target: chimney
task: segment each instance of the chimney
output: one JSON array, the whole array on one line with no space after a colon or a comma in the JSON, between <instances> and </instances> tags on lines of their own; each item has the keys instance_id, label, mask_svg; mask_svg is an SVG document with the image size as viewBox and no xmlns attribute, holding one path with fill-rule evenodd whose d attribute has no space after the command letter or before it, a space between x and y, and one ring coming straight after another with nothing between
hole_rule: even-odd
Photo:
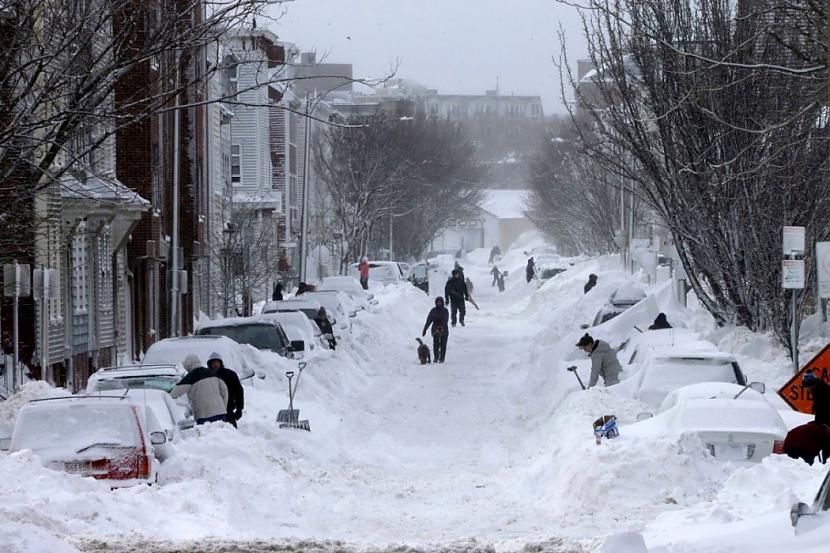
<instances>
[{"instance_id":1,"label":"chimney","mask_svg":"<svg viewBox=\"0 0 830 553\"><path fill-rule=\"evenodd\" d=\"M588 59L577 60L577 80L581 80L586 74L594 68L592 60Z\"/></svg>"}]
</instances>

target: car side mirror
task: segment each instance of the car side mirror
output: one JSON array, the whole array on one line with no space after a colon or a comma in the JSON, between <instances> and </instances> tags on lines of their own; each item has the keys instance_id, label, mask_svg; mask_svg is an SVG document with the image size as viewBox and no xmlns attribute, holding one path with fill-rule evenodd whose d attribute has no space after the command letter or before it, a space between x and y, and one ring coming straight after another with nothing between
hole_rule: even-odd
<instances>
[{"instance_id":1,"label":"car side mirror","mask_svg":"<svg viewBox=\"0 0 830 553\"><path fill-rule=\"evenodd\" d=\"M242 380L246 380L254 377L255 375L255 371L249 367L245 367L242 372L243 372L243 376Z\"/></svg>"},{"instance_id":2,"label":"car side mirror","mask_svg":"<svg viewBox=\"0 0 830 553\"><path fill-rule=\"evenodd\" d=\"M649 412L640 412L636 417L636 422L640 422L653 418L653 413Z\"/></svg>"},{"instance_id":3,"label":"car side mirror","mask_svg":"<svg viewBox=\"0 0 830 553\"><path fill-rule=\"evenodd\" d=\"M0 451L2 451L6 452L10 450L11 442L11 437L7 437L3 438L0 438Z\"/></svg>"},{"instance_id":4,"label":"car side mirror","mask_svg":"<svg viewBox=\"0 0 830 553\"><path fill-rule=\"evenodd\" d=\"M185 418L187 419L182 419L178 421L177 425L180 430L187 430L192 429L195 425L195 420L191 418Z\"/></svg>"},{"instance_id":5,"label":"car side mirror","mask_svg":"<svg viewBox=\"0 0 830 553\"><path fill-rule=\"evenodd\" d=\"M164 445L167 441L167 436L165 432L157 431L150 433L150 440L152 445Z\"/></svg>"},{"instance_id":6,"label":"car side mirror","mask_svg":"<svg viewBox=\"0 0 830 553\"><path fill-rule=\"evenodd\" d=\"M588 323L584 323L580 325L580 329L585 330L590 328L590 325Z\"/></svg>"},{"instance_id":7,"label":"car side mirror","mask_svg":"<svg viewBox=\"0 0 830 553\"><path fill-rule=\"evenodd\" d=\"M761 382L753 382L749 384L749 388L761 394L764 394L766 389L765 384Z\"/></svg>"},{"instance_id":8,"label":"car side mirror","mask_svg":"<svg viewBox=\"0 0 830 553\"><path fill-rule=\"evenodd\" d=\"M791 523L793 527L797 526L799 521L802 517L812 515L814 514L810 506L802 502L793 505L790 513Z\"/></svg>"},{"instance_id":9,"label":"car side mirror","mask_svg":"<svg viewBox=\"0 0 830 553\"><path fill-rule=\"evenodd\" d=\"M264 373L257 373L256 375L259 380L265 380L266 378L266 374Z\"/></svg>"},{"instance_id":10,"label":"car side mirror","mask_svg":"<svg viewBox=\"0 0 830 553\"><path fill-rule=\"evenodd\" d=\"M291 341L291 349L296 352L300 352L305 350L305 342L302 340L293 340L295 341Z\"/></svg>"}]
</instances>

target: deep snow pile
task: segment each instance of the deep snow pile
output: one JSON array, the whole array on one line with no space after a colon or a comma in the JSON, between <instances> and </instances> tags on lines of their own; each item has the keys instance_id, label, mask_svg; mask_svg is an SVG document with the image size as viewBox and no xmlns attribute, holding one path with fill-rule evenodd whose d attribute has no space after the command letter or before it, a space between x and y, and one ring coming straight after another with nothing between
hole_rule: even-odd
<instances>
[{"instance_id":1,"label":"deep snow pile","mask_svg":"<svg viewBox=\"0 0 830 553\"><path fill-rule=\"evenodd\" d=\"M519 550L530 543L533 550L591 551L613 532L643 530L649 545L664 544L672 551L753 551L774 542L792 551L795 543L785 517L794 498L811 499L825 471L778 456L751 467L716 462L693 440L652 440L625 433L644 406L609 389L582 391L565 366L576 363L585 378L589 361L573 344L616 288L630 283L645 288L651 298L633 311L589 331L597 337L617 342L659 310L740 356L751 377L763 376L771 389L786 377L789 365L770 339L738 329L716 329L709 316L691 303L688 309L675 304L667 285L650 285L618 268L617 258L569 259L570 268L539 287L524 280L525 251L542 243L533 239L504 254L498 265L509 273L504 294L492 287L486 252L478 251L462 261L482 311L468 310L468 327L452 329L446 364L421 366L416 361L415 343L433 299L408 285L372 288L379 303L374 313L362 313L336 352L323 351L311 359L301 381L295 405L311 423L312 433L278 430L274 417L288 403L282 365L268 353L256 358L267 378L246 389L246 410L238 431L221 423L197 428L176 446L176 456L162 465L160 485L110 491L105 483L44 469L27 451L0 458L0 543L13 543L17 551L59 551L55 536L68 536L73 545L86 549L88 539L195 541L203 545L215 540L341 540L369 548L395 544L436 549L479 550L489 542L499 550ZM590 423L600 415L613 413L620 419L622 436L596 447ZM12 421L16 409L32 397L59 392L31 383L18 398L0 405L0 421ZM600 275L598 286L587 295L581 290L590 272ZM742 547L750 535L758 547Z\"/></svg>"}]
</instances>

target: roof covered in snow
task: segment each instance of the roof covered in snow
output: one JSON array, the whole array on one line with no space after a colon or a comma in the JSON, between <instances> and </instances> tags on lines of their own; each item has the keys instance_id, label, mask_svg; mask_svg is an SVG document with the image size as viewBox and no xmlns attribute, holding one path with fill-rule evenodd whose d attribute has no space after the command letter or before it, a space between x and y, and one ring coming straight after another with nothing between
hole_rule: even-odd
<instances>
[{"instance_id":1,"label":"roof covered in snow","mask_svg":"<svg viewBox=\"0 0 830 553\"><path fill-rule=\"evenodd\" d=\"M529 192L528 190L498 189L486 190L484 199L480 204L480 208L499 219L526 219L526 203Z\"/></svg>"}]
</instances>

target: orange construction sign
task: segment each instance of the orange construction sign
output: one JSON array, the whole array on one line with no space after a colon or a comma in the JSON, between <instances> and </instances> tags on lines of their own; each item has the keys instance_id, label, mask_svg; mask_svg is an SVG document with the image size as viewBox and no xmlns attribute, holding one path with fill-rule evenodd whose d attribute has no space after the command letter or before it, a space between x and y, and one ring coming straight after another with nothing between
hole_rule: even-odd
<instances>
[{"instance_id":1,"label":"orange construction sign","mask_svg":"<svg viewBox=\"0 0 830 553\"><path fill-rule=\"evenodd\" d=\"M812 370L816 376L826 383L830 384L830 344L828 344L778 391L780 397L795 410L807 414L813 414L813 406L812 395L810 391L802 387L801 383L803 376L808 370Z\"/></svg>"}]
</instances>

